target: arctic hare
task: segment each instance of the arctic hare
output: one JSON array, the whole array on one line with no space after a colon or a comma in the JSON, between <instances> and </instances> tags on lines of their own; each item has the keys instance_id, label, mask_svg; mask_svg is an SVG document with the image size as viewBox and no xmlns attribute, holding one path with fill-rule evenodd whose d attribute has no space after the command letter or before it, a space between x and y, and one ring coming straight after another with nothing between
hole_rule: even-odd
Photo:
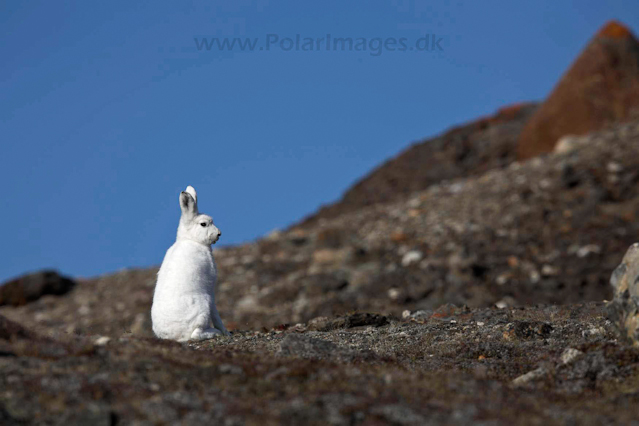
<instances>
[{"instance_id":1,"label":"arctic hare","mask_svg":"<svg viewBox=\"0 0 639 426\"><path fill-rule=\"evenodd\" d=\"M211 247L219 238L221 234L210 216L199 214L197 206L197 195L193 186L189 186L180 194L179 201L182 212L178 228L176 241L167 251L159 271L151 311L153 331L160 338L180 341L209 339L219 335L230 335L223 324L215 305L215 289L217 274Z\"/></svg>"}]
</instances>

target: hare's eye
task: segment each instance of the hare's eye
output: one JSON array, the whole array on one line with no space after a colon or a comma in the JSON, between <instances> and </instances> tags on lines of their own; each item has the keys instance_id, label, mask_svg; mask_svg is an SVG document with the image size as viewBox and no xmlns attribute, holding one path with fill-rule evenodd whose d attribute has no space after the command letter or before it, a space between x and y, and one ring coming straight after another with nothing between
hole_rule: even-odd
<instances>
[{"instance_id":1,"label":"hare's eye","mask_svg":"<svg viewBox=\"0 0 639 426\"><path fill-rule=\"evenodd\" d=\"M203 227L206 227L207 225L207 223L205 222L199 224Z\"/></svg>"}]
</instances>

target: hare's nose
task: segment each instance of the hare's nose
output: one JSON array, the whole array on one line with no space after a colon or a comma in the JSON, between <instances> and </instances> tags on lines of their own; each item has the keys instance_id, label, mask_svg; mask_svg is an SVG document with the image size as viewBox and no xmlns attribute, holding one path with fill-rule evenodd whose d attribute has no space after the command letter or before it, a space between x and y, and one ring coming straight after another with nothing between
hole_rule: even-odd
<instances>
[{"instance_id":1,"label":"hare's nose","mask_svg":"<svg viewBox=\"0 0 639 426\"><path fill-rule=\"evenodd\" d=\"M221 237L222 234L221 231L218 230L218 237Z\"/></svg>"}]
</instances>

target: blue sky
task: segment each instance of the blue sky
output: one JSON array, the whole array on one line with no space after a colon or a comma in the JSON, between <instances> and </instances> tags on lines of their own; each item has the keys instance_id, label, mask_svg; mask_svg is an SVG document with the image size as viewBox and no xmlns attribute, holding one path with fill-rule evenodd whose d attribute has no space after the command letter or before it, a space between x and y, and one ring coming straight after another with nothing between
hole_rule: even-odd
<instances>
[{"instance_id":1,"label":"blue sky","mask_svg":"<svg viewBox=\"0 0 639 426\"><path fill-rule=\"evenodd\" d=\"M73 276L92 276L128 267L157 265L174 240L179 215L178 194L189 183L198 190L200 211L211 214L223 234L223 245L248 241L299 220L324 203L336 200L356 179L409 144L512 103L543 98L594 33L607 20L616 18L639 31L639 2L635 1L365 1L231 1L3 2L0 8L0 184L4 198L0 212L0 281L28 271L48 267ZM297 50L284 40L299 34L300 38L345 37L364 39L367 50ZM198 49L194 38L257 38L254 51ZM396 51L377 49L378 43L404 38L410 47L426 34L435 35L442 49Z\"/></svg>"}]
</instances>

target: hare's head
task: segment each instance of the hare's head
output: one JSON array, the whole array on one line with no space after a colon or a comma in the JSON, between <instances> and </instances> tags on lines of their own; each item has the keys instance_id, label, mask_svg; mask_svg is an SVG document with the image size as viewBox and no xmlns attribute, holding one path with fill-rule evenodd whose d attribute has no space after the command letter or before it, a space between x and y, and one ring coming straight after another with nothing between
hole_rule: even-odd
<instances>
[{"instance_id":1,"label":"hare's head","mask_svg":"<svg viewBox=\"0 0 639 426\"><path fill-rule=\"evenodd\" d=\"M207 245L213 244L218 240L221 235L221 231L213 224L213 220L209 215L199 214L197 204L197 195L195 190L192 186L188 186L185 191L181 192L179 200L182 213L177 234L177 238L189 239Z\"/></svg>"}]
</instances>

